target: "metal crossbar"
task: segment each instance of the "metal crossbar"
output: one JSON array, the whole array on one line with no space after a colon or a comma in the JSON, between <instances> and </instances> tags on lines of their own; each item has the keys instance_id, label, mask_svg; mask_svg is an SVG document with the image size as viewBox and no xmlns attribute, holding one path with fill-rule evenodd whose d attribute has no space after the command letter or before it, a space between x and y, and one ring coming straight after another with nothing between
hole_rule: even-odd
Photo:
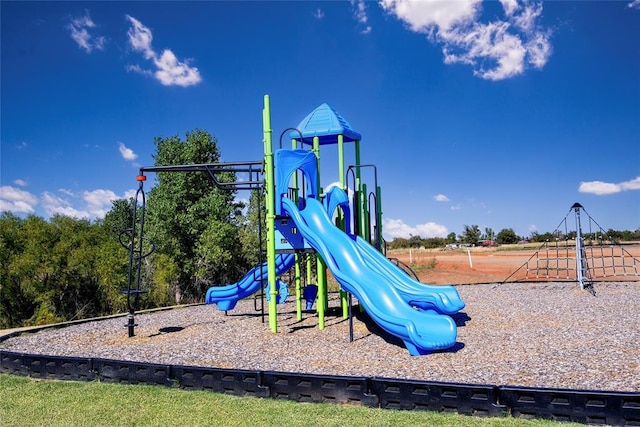
<instances>
[{"instance_id":1,"label":"metal crossbar","mask_svg":"<svg viewBox=\"0 0 640 427\"><path fill-rule=\"evenodd\" d=\"M251 161L205 164L171 165L162 166L140 167L140 175L146 172L204 172L208 174L218 188L224 189L247 190L257 189L261 188L264 182L259 176L263 173L264 163L261 159L260 161ZM237 180L230 182L221 181L218 176L225 173L249 173L249 179L244 181Z\"/></svg>"}]
</instances>

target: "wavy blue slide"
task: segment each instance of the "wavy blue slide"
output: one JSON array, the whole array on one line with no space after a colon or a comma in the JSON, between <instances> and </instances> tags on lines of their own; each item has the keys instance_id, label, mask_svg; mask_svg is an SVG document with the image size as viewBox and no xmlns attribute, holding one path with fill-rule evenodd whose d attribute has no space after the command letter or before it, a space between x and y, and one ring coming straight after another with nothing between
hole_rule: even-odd
<instances>
[{"instance_id":1,"label":"wavy blue slide","mask_svg":"<svg viewBox=\"0 0 640 427\"><path fill-rule=\"evenodd\" d=\"M361 237L356 237L356 244L361 253L366 260L370 264L386 277L391 280L406 302L413 306L422 310L434 310L443 314L453 314L464 308L465 304L460 297L456 289L452 286L445 286L431 285L419 282L415 280L408 275L399 267L390 261L380 252Z\"/></svg>"},{"instance_id":2,"label":"wavy blue slide","mask_svg":"<svg viewBox=\"0 0 640 427\"><path fill-rule=\"evenodd\" d=\"M217 304L219 309L225 311L233 309L238 301L251 295L260 289L262 283L267 281L267 263L265 262L255 267L251 270L237 283L224 286L215 286L208 289L205 299L205 303L210 304ZM291 268L295 262L295 254L278 254L276 257L276 276L279 276Z\"/></svg>"},{"instance_id":3,"label":"wavy blue slide","mask_svg":"<svg viewBox=\"0 0 640 427\"><path fill-rule=\"evenodd\" d=\"M442 314L454 314L465 306L454 286L438 286L426 284L413 279L403 270L392 262L388 258L362 238L351 236L355 241L362 256L369 264L392 282L405 301L418 309L435 311ZM326 194L324 205L330 218L338 206L349 210L349 199L345 191L338 187L332 187Z\"/></svg>"},{"instance_id":4,"label":"wavy blue slide","mask_svg":"<svg viewBox=\"0 0 640 427\"><path fill-rule=\"evenodd\" d=\"M430 310L420 311L408 304L394 284L378 266L366 262L361 250L355 240L334 225L320 202L315 199L306 199L306 206L300 211L291 199L282 197L282 207L292 218L301 234L322 257L335 278L345 290L355 295L372 319L387 332L402 339L410 354L416 356L451 347L455 344L457 332L456 324L451 317Z\"/></svg>"}]
</instances>

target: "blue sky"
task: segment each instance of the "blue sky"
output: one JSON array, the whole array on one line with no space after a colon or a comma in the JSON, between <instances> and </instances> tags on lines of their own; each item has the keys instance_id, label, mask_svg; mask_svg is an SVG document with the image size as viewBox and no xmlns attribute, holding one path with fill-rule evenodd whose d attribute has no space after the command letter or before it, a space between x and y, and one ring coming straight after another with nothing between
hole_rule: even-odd
<instances>
[{"instance_id":1,"label":"blue sky","mask_svg":"<svg viewBox=\"0 0 640 427\"><path fill-rule=\"evenodd\" d=\"M114 199L131 196L138 167L153 165L154 137L182 136L198 127L217 137L224 162L262 159L262 106L264 94L270 94L274 139L324 102L328 103L362 134L362 163L376 163L383 194L384 234L386 238L414 236L433 237L462 232L465 224L499 231L510 227L522 236L554 230L577 201L604 229L635 230L640 226L640 1L517 2L513 0L436 2L430 1L383 0L379 2L346 1L260 2L1 2L1 135L0 208L21 215L35 214L47 218L57 213L91 219L103 217ZM323 149L321 171L324 186L337 180L337 156L332 148ZM352 147L348 146L347 163L353 162Z\"/></svg>"}]
</instances>

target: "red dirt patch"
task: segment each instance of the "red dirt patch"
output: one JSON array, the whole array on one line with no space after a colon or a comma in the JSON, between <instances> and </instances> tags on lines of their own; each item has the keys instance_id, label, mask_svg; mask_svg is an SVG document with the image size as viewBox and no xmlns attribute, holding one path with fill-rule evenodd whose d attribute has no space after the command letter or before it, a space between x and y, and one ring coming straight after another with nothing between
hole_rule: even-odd
<instances>
[{"instance_id":1,"label":"red dirt patch","mask_svg":"<svg viewBox=\"0 0 640 427\"><path fill-rule=\"evenodd\" d=\"M408 265L415 271L422 282L436 284L457 284L502 282L509 277L508 281L536 280L536 272L540 280L575 280L575 250L571 248L549 253L535 249L516 249L497 247L499 248L474 248L451 250L434 249L391 250L386 253L389 258L396 258ZM615 262L617 266L624 253L627 276L624 276L621 268L616 268L616 277L611 277L612 269L603 270L601 275L597 268L592 276L596 281L609 280L640 280L639 276L629 273L635 270L640 274L640 245L628 245L622 250L616 247L613 254L617 260L612 260L610 247L605 251L587 252L595 258L590 265L610 265ZM539 268L545 265L553 265L554 269L544 270ZM556 269L567 265L569 269ZM527 260L529 269L527 272Z\"/></svg>"}]
</instances>

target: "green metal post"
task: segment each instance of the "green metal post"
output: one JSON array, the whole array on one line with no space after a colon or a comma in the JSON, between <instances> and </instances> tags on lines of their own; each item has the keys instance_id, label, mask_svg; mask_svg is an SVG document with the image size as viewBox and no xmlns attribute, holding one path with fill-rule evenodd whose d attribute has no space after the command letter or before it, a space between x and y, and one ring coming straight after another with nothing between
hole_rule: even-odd
<instances>
[{"instance_id":1,"label":"green metal post","mask_svg":"<svg viewBox=\"0 0 640 427\"><path fill-rule=\"evenodd\" d=\"M302 300L301 277L301 258L300 254L295 254L295 282L296 298L296 302L297 320L300 321L302 320Z\"/></svg>"},{"instance_id":2,"label":"green metal post","mask_svg":"<svg viewBox=\"0 0 640 427\"><path fill-rule=\"evenodd\" d=\"M317 255L317 284L318 288L317 305L318 320L319 324L319 329L324 329L325 325L325 315L328 299L326 277L326 266L320 255ZM320 146L319 139L316 135L313 140L313 152L316 154L317 162L318 186L319 184L318 193L319 198L322 192L322 188L320 185Z\"/></svg>"},{"instance_id":3,"label":"green metal post","mask_svg":"<svg viewBox=\"0 0 640 427\"><path fill-rule=\"evenodd\" d=\"M384 248L382 242L382 211L381 192L381 188L379 185L376 190L376 241L378 245L380 252L384 253Z\"/></svg>"},{"instance_id":4,"label":"green metal post","mask_svg":"<svg viewBox=\"0 0 640 427\"><path fill-rule=\"evenodd\" d=\"M339 181L340 185L343 190L345 190L345 176L344 153L344 138L342 134L338 134L338 159Z\"/></svg>"},{"instance_id":5,"label":"green metal post","mask_svg":"<svg viewBox=\"0 0 640 427\"><path fill-rule=\"evenodd\" d=\"M358 210L360 214L356 220L359 222L359 236L366 239L366 235L364 231L364 217L363 215L364 211L361 207L366 204L362 201L366 199L365 193L366 189L363 191L362 185L361 174L361 169L359 166L361 165L360 144L360 140L355 140L355 152L356 174L356 190L359 195L355 203L359 204L358 205ZM364 312L364 307L360 304L360 312ZM354 209L356 208L354 205Z\"/></svg>"},{"instance_id":6,"label":"green metal post","mask_svg":"<svg viewBox=\"0 0 640 427\"><path fill-rule=\"evenodd\" d=\"M354 208L358 214L358 217L354 219L358 224L358 233L361 237L365 238L364 229L364 220L362 206L362 188L360 164L361 164L360 155L360 142L358 139L355 143L355 160L356 170L355 168L356 178L355 189L357 196L354 206Z\"/></svg>"},{"instance_id":7,"label":"green metal post","mask_svg":"<svg viewBox=\"0 0 640 427\"><path fill-rule=\"evenodd\" d=\"M296 306L297 320L300 321L302 320L302 300L301 277L301 268L302 256L299 254L295 254L295 280L296 302ZM293 175L294 196L294 200L297 204L298 200L298 176L297 172ZM297 143L296 139L292 139L292 149L297 149Z\"/></svg>"},{"instance_id":8,"label":"green metal post","mask_svg":"<svg viewBox=\"0 0 640 427\"><path fill-rule=\"evenodd\" d=\"M318 305L319 309L318 313L319 321L319 328L324 330L325 324L325 315L328 308L328 287L327 268L325 262L320 256L318 259L318 276L319 288L321 287L323 289L323 293L318 292L321 297L318 301Z\"/></svg>"},{"instance_id":9,"label":"green metal post","mask_svg":"<svg viewBox=\"0 0 640 427\"><path fill-rule=\"evenodd\" d=\"M313 282L312 261L311 254L307 254L305 255L306 263L306 281L307 285L311 284Z\"/></svg>"},{"instance_id":10,"label":"green metal post","mask_svg":"<svg viewBox=\"0 0 640 427\"><path fill-rule=\"evenodd\" d=\"M346 190L345 181L345 175L346 173L344 163L344 138L342 134L338 134L338 168L340 188L343 190ZM340 292L340 296L343 318L349 318L349 307L347 293L341 287ZM343 231L345 228L344 213L339 209L338 218L338 222Z\"/></svg>"},{"instance_id":11,"label":"green metal post","mask_svg":"<svg viewBox=\"0 0 640 427\"><path fill-rule=\"evenodd\" d=\"M276 282L275 243L275 212L274 163L272 147L272 133L270 115L270 104L269 95L264 95L263 122L263 138L265 158L265 169L266 207L267 213L266 217L267 239L267 270L268 283L270 287L269 316L269 321L270 329L273 333L277 333L277 302L276 300L278 291Z\"/></svg>"},{"instance_id":12,"label":"green metal post","mask_svg":"<svg viewBox=\"0 0 640 427\"><path fill-rule=\"evenodd\" d=\"M362 184L362 203L361 208L363 224L363 232L362 236L367 242L371 242L370 223L369 219L368 202L368 189L366 184Z\"/></svg>"}]
</instances>

